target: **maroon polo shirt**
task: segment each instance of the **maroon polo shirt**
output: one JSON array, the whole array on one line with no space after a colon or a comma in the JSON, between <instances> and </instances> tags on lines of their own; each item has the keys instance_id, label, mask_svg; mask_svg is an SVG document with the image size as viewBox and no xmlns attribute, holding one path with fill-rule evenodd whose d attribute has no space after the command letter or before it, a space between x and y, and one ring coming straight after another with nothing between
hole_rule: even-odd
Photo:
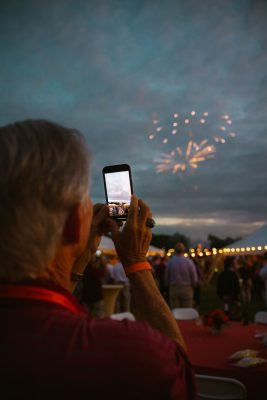
<instances>
[{"instance_id":1,"label":"maroon polo shirt","mask_svg":"<svg viewBox=\"0 0 267 400\"><path fill-rule=\"evenodd\" d=\"M195 399L195 386L192 368L183 350L176 343L150 327L146 322L116 321L109 319L93 319L84 312L74 297L63 288L46 281L26 282L35 287L47 288L63 295L75 306L77 313L69 310L65 306L44 300L0 298L0 399L78 399L112 399L137 400L179 399L183 400Z\"/></svg>"}]
</instances>

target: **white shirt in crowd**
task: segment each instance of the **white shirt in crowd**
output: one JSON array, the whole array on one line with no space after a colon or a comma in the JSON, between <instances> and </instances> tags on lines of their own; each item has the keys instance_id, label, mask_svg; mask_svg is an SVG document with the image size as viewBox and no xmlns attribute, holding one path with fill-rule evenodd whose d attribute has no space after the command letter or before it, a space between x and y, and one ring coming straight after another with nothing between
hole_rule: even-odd
<instances>
[{"instance_id":1,"label":"white shirt in crowd","mask_svg":"<svg viewBox=\"0 0 267 400\"><path fill-rule=\"evenodd\" d=\"M130 283L129 282L129 280L126 275L123 267L121 263L118 263L113 266L112 274L112 278L113 278L115 282L120 282L126 284Z\"/></svg>"}]
</instances>

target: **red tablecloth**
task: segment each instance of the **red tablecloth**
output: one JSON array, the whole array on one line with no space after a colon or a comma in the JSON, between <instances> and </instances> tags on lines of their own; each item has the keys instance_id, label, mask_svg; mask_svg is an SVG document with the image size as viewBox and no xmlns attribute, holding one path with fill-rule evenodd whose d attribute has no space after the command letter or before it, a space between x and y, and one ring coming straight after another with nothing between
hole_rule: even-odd
<instances>
[{"instance_id":1,"label":"red tablecloth","mask_svg":"<svg viewBox=\"0 0 267 400\"><path fill-rule=\"evenodd\" d=\"M259 356L267 359L267 348L264 347L259 339L255 338L255 332L267 331L267 325L253 324L245 326L240 323L232 322L229 326L225 327L220 335L214 336L207 327L201 325L197 325L195 321L179 321L179 325L188 348L189 357L197 373L229 377L237 379L244 383L247 389L249 400L262 400L267 399L267 363L255 367L243 368L233 366L229 360L230 356L237 351L248 349L254 349L259 351Z\"/></svg>"}]
</instances>

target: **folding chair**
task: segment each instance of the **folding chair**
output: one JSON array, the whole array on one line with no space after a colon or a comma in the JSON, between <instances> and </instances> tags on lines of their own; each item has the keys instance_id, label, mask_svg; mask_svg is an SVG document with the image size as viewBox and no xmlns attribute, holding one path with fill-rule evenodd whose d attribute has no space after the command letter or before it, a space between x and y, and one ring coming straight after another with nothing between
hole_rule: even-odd
<instances>
[{"instance_id":1,"label":"folding chair","mask_svg":"<svg viewBox=\"0 0 267 400\"><path fill-rule=\"evenodd\" d=\"M197 394L197 398L200 400L244 400L247 398L245 385L239 381L235 379L230 378L213 376L203 375L196 374Z\"/></svg>"},{"instance_id":2,"label":"folding chair","mask_svg":"<svg viewBox=\"0 0 267 400\"><path fill-rule=\"evenodd\" d=\"M198 311L192 308L176 308L172 310L172 313L175 319L178 320L192 320L197 319L199 318L199 314Z\"/></svg>"},{"instance_id":3,"label":"folding chair","mask_svg":"<svg viewBox=\"0 0 267 400\"><path fill-rule=\"evenodd\" d=\"M121 313L117 313L110 315L110 318L114 320L120 320L127 319L133 321L137 320L136 319L134 315L132 313L128 312L123 312Z\"/></svg>"},{"instance_id":4,"label":"folding chair","mask_svg":"<svg viewBox=\"0 0 267 400\"><path fill-rule=\"evenodd\" d=\"M267 324L267 311L260 311L256 313L254 317L254 322L257 323Z\"/></svg>"}]
</instances>

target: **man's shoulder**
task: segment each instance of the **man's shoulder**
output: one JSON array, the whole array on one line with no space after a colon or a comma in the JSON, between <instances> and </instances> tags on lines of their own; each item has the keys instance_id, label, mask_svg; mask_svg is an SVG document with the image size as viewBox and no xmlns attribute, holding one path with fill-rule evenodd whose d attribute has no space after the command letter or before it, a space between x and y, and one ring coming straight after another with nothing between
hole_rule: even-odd
<instances>
[{"instance_id":1,"label":"man's shoulder","mask_svg":"<svg viewBox=\"0 0 267 400\"><path fill-rule=\"evenodd\" d=\"M98 319L90 320L88 327L90 333L100 335L103 341L105 335L108 339L110 344L114 345L114 347L118 346L121 348L123 339L124 344L129 342L133 343L137 346L146 347L149 343L149 351L157 351L159 343L163 346L175 349L177 345L173 341L153 328L145 321L132 321L125 319L121 321L118 321L107 318Z\"/></svg>"}]
</instances>

